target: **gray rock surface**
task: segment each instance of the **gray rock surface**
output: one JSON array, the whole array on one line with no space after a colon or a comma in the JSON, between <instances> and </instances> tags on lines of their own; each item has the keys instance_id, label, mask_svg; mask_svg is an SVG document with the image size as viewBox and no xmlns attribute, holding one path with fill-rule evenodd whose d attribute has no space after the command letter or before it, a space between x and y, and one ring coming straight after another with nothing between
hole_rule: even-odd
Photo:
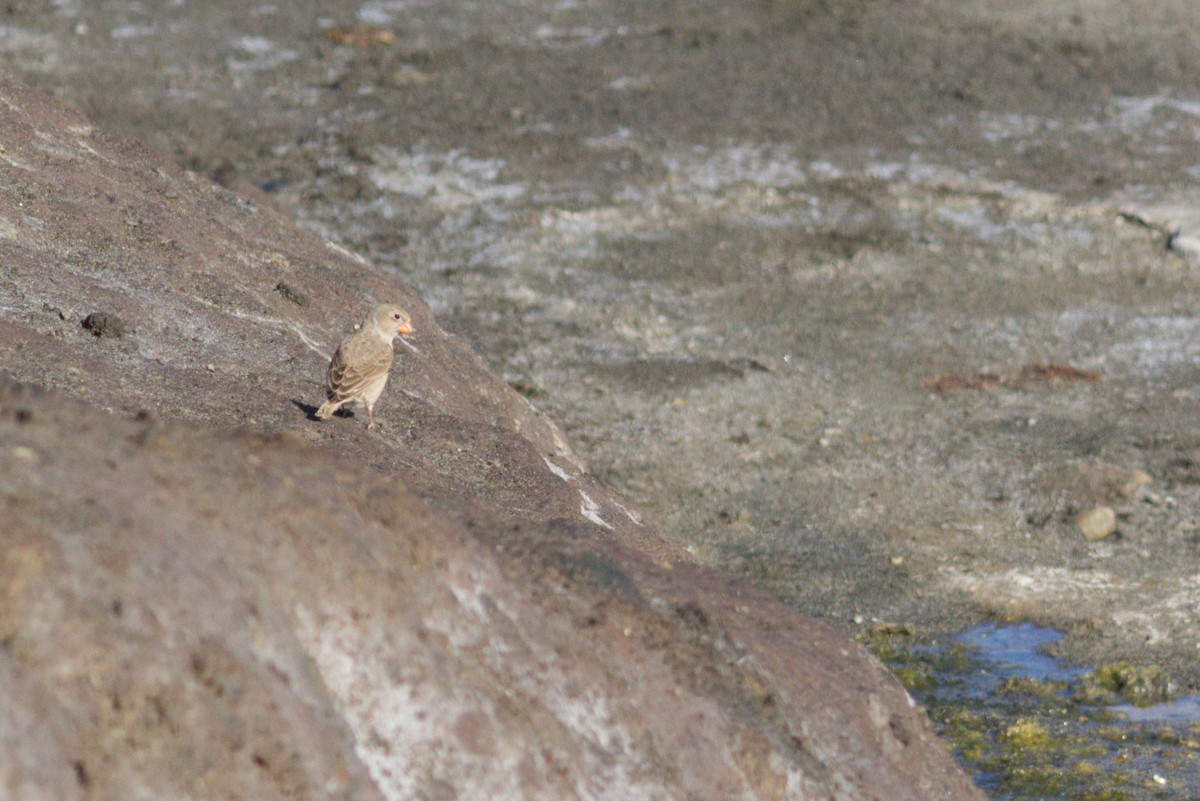
<instances>
[{"instance_id":1,"label":"gray rock surface","mask_svg":"<svg viewBox=\"0 0 1200 801\"><path fill-rule=\"evenodd\" d=\"M135 140L99 130L81 115L4 77L0 92L0 350L7 375L0 383L0 763L0 793L10 799L309 798L608 798L981 799L899 686L858 646L758 589L694 563L630 504L592 479L553 425L493 374L463 341L442 331L422 299L393 275L296 227L262 198L234 194L170 163ZM376 300L401 301L412 313L415 333L377 410L383 432L368 435L359 419L310 420L328 348Z\"/></svg>"}]
</instances>

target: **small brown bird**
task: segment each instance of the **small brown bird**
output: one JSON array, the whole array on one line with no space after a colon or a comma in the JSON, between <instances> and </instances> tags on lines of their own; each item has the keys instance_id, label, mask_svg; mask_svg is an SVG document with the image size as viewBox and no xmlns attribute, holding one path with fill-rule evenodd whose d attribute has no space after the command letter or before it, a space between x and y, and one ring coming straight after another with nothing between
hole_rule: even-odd
<instances>
[{"instance_id":1,"label":"small brown bird","mask_svg":"<svg viewBox=\"0 0 1200 801\"><path fill-rule=\"evenodd\" d=\"M378 305L365 319L357 332L343 339L333 356L327 370L326 391L327 399L316 413L316 417L323 420L328 418L344 405L357 402L366 407L368 415L368 431L376 427L373 418L373 407L387 383L394 356L392 340L398 335L412 333L410 315L397 305Z\"/></svg>"}]
</instances>

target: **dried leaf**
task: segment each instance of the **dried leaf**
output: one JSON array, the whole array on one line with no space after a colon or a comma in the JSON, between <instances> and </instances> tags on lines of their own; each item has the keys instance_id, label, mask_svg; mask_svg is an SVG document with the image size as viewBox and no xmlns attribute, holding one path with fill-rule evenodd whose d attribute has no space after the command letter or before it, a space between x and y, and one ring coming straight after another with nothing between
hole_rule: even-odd
<instances>
[{"instance_id":1,"label":"dried leaf","mask_svg":"<svg viewBox=\"0 0 1200 801\"><path fill-rule=\"evenodd\" d=\"M375 46L387 46L393 44L395 40L395 35L391 30L367 25L351 25L349 26L336 26L323 29L323 33L326 38L338 44L350 46L365 50Z\"/></svg>"}]
</instances>

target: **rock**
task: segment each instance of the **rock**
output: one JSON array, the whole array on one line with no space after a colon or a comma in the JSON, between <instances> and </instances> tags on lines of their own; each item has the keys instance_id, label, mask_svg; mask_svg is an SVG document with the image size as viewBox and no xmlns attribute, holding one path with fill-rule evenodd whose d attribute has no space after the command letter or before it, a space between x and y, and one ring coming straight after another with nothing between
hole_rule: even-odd
<instances>
[{"instance_id":1,"label":"rock","mask_svg":"<svg viewBox=\"0 0 1200 801\"><path fill-rule=\"evenodd\" d=\"M1146 206L1125 208L1121 212L1121 218L1160 233L1164 236L1167 249L1194 260L1200 260L1200 215L1192 199L1181 197L1172 202L1162 202Z\"/></svg>"},{"instance_id":2,"label":"rock","mask_svg":"<svg viewBox=\"0 0 1200 801\"><path fill-rule=\"evenodd\" d=\"M262 198L247 200L178 168L134 140L98 131L77 113L1 77L0 180L22 192L0 195L5 275L0 285L0 342L11 377L0 385L0 479L5 524L0 531L0 794L14 798L232 797L369 799L554 797L982 799L901 688L861 647L751 586L695 564L630 505L592 478L553 423L504 384L464 342L443 332L422 300L391 274L290 224ZM376 436L352 420L311 421L328 352L371 303L399 301L411 311L415 332L375 413L386 425ZM118 309L138 323L138 348L79 351L68 339L30 327L27 298ZM84 252L90 257L67 270L58 254ZM282 280L307 306L272 290Z\"/></svg>"},{"instance_id":3,"label":"rock","mask_svg":"<svg viewBox=\"0 0 1200 801\"><path fill-rule=\"evenodd\" d=\"M1152 482L1151 475L1140 469L1097 461L1091 461L1076 466L1067 473L1064 487L1072 503L1080 508L1095 504L1119 504L1131 501L1141 487Z\"/></svg>"},{"instance_id":4,"label":"rock","mask_svg":"<svg viewBox=\"0 0 1200 801\"><path fill-rule=\"evenodd\" d=\"M1093 704L1114 704L1121 700L1139 707L1146 707L1171 700L1172 692L1172 683L1168 674L1158 665L1135 665L1124 662L1104 664L1082 677L1075 687L1074 697L1082 703Z\"/></svg>"},{"instance_id":5,"label":"rock","mask_svg":"<svg viewBox=\"0 0 1200 801\"><path fill-rule=\"evenodd\" d=\"M605 787L623 797L696 798L720 786L747 798L823 797L838 788L851 799L888 785L888 799L979 799L898 685L859 647L756 590L686 562L666 570L582 522L561 520L515 527L487 509L443 511L403 488L395 478L288 438L163 424L152 442L134 448L143 425L52 396L40 399L45 415L22 424L9 411L23 402L24 386L0 386L0 438L20 437L49 459L37 469L0 451L0 481L11 509L0 552L0 633L8 644L0 664L17 674L0 692L11 713L0 719L1 763L11 773L13 760L46 763L47 782L60 782L78 760L102 797L128 797L130 784L167 798L203 785L202 797L318 797L332 783L346 799L403 798L409 782L458 797L520 798L527 793L579 798L561 785ZM19 739L50 711L72 738L62 742ZM32 685L37 693L3 691Z\"/></svg>"},{"instance_id":6,"label":"rock","mask_svg":"<svg viewBox=\"0 0 1200 801\"><path fill-rule=\"evenodd\" d=\"M123 338L128 330L126 323L119 317L114 314L99 312L94 312L87 315L82 322L82 327L98 338Z\"/></svg>"},{"instance_id":7,"label":"rock","mask_svg":"<svg viewBox=\"0 0 1200 801\"><path fill-rule=\"evenodd\" d=\"M1052 518L1071 519L1091 513L1099 507L1118 507L1133 501L1141 489L1152 481L1151 476L1142 469L1093 460L1055 466L1037 478L1029 513L1030 521L1041 526Z\"/></svg>"},{"instance_id":8,"label":"rock","mask_svg":"<svg viewBox=\"0 0 1200 801\"><path fill-rule=\"evenodd\" d=\"M1180 230L1176 230L1168 236L1168 248L1175 252L1179 253L1194 260L1200 260L1200 236Z\"/></svg>"},{"instance_id":9,"label":"rock","mask_svg":"<svg viewBox=\"0 0 1200 801\"><path fill-rule=\"evenodd\" d=\"M275 291L286 300L298 306L304 307L308 305L308 299L302 294L286 283L281 281L276 284Z\"/></svg>"},{"instance_id":10,"label":"rock","mask_svg":"<svg viewBox=\"0 0 1200 801\"><path fill-rule=\"evenodd\" d=\"M1074 524L1088 540L1097 540L1104 539L1117 530L1117 517L1115 511L1109 506L1099 506L1078 515L1074 518Z\"/></svg>"}]
</instances>

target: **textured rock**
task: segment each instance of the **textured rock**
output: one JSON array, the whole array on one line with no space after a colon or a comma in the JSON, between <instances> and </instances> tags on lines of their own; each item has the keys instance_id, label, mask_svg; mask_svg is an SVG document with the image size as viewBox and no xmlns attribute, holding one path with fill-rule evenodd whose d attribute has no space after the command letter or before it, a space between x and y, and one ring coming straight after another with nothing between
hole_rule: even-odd
<instances>
[{"instance_id":1,"label":"textured rock","mask_svg":"<svg viewBox=\"0 0 1200 801\"><path fill-rule=\"evenodd\" d=\"M1072 519L1077 525L1086 516L1092 516L1101 508L1107 508L1112 515L1112 528L1103 537L1115 530L1116 518L1112 507L1126 506L1134 500L1143 487L1153 482L1151 476L1143 470L1094 460L1055 466L1038 477L1029 518L1040 524L1059 516ZM1102 518L1093 516L1093 531L1097 530L1096 525Z\"/></svg>"},{"instance_id":2,"label":"textured rock","mask_svg":"<svg viewBox=\"0 0 1200 801\"><path fill-rule=\"evenodd\" d=\"M1078 508L1086 508L1090 504L1120 504L1132 501L1141 487L1151 483L1152 477L1141 469L1095 461L1090 461L1075 466L1064 475L1064 487L1071 505Z\"/></svg>"},{"instance_id":3,"label":"textured rock","mask_svg":"<svg viewBox=\"0 0 1200 801\"><path fill-rule=\"evenodd\" d=\"M591 479L552 424L496 378L464 343L444 333L413 291L360 258L299 231L260 199L241 198L175 167L134 141L97 131L82 117L8 80L0 80L0 182L14 190L0 194L0 345L9 374L0 393L0 671L0 791L7 798L717 798L980 799L900 688L863 649L756 590L692 563L630 506ZM377 411L384 431L372 436L355 420L312 421L325 355L366 306L386 299L411 309L416 332ZM78 322L96 308L125 322L124 337L95 337Z\"/></svg>"}]
</instances>

